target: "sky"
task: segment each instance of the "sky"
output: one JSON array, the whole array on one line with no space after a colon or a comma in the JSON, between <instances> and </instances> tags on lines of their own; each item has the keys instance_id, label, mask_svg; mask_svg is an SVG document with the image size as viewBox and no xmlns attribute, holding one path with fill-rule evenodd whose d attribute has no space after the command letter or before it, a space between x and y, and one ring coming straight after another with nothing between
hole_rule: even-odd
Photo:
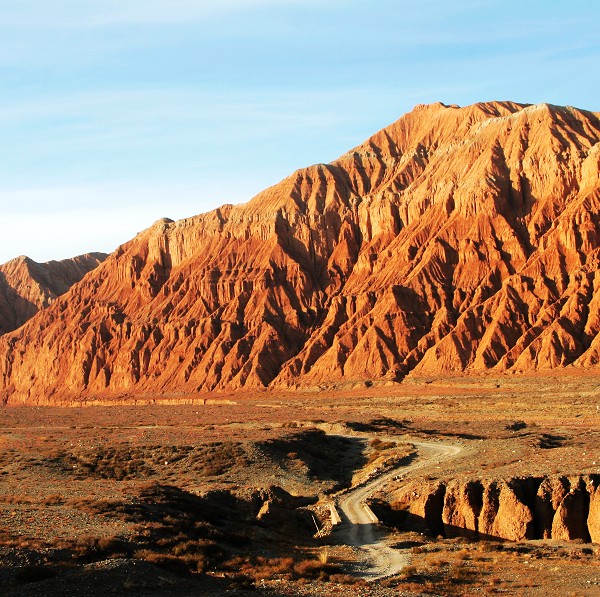
<instances>
[{"instance_id":1,"label":"sky","mask_svg":"<svg viewBox=\"0 0 600 597\"><path fill-rule=\"evenodd\" d=\"M110 252L161 217L177 219L207 211L225 203L242 203L299 168L333 160L419 104L437 102L466 105L481 101L508 99L528 103L546 102L600 111L600 3L596 0L507 0L503 2L463 0L197 0L0 0L0 264L22 254L40 262L96 251Z\"/></svg>"}]
</instances>

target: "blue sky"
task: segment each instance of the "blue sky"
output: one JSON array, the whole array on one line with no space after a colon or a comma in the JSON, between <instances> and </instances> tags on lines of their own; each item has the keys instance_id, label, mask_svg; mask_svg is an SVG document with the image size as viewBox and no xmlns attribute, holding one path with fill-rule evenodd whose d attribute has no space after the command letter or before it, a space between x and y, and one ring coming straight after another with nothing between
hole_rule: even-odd
<instances>
[{"instance_id":1,"label":"blue sky","mask_svg":"<svg viewBox=\"0 0 600 597\"><path fill-rule=\"evenodd\" d=\"M0 0L0 263L24 253L38 261L60 259L96 249L109 252L160 217L179 218L194 215L225 203L240 203L304 165L332 160L418 104L439 101L464 105L491 99L567 104L600 112L600 4L596 0L446 1L351 0Z\"/></svg>"}]
</instances>

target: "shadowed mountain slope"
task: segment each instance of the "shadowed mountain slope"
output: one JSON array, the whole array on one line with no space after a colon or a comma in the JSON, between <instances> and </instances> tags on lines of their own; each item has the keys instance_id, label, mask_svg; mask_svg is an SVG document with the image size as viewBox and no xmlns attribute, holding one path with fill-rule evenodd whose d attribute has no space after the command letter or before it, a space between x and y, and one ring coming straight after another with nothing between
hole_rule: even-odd
<instances>
[{"instance_id":1,"label":"shadowed mountain slope","mask_svg":"<svg viewBox=\"0 0 600 597\"><path fill-rule=\"evenodd\" d=\"M331 164L319 164L298 171L244 205L228 206L182 221L161 220L116 251L93 272L20 329L0 339L0 392L9 402L52 402L67 398L265 387L307 386L366 380L398 380L407 375L459 372L554 370L568 366L595 367L600 359L599 224L600 188L600 115L568 107L494 102L461 108L439 104L418 107Z\"/></svg>"},{"instance_id":2,"label":"shadowed mountain slope","mask_svg":"<svg viewBox=\"0 0 600 597\"><path fill-rule=\"evenodd\" d=\"M99 265L108 255L101 253L91 253L60 261L52 261L45 263L38 263L24 256L19 257L4 264L0 265L0 334L13 331L22 325L40 310L47 307L59 296L63 294L74 284L82 279L84 275Z\"/></svg>"}]
</instances>

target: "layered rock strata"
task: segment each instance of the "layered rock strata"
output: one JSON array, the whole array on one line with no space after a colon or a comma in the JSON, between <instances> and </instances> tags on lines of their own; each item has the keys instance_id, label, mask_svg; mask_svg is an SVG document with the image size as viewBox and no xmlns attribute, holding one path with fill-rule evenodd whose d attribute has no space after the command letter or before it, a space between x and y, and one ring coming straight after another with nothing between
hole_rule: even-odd
<instances>
[{"instance_id":1,"label":"layered rock strata","mask_svg":"<svg viewBox=\"0 0 600 597\"><path fill-rule=\"evenodd\" d=\"M534 539L580 540L586 542L600 543L600 475L578 475L574 476L522 477L499 480L413 482L394 492L390 504L380 501L372 506L381 512L383 519L406 530L416 530L446 537L465 536L483 539L494 538L515 541Z\"/></svg>"},{"instance_id":2,"label":"layered rock strata","mask_svg":"<svg viewBox=\"0 0 600 597\"><path fill-rule=\"evenodd\" d=\"M113 253L101 266L17 331L0 340L0 398L9 402L52 403L78 398L273 387L318 386L369 380L398 381L405 376L456 372L553 371L567 367L596 368L600 360L600 120L597 114L569 107L492 102L462 108L437 104L418 107L334 162L301 169L244 205L228 206L178 222L161 220Z\"/></svg>"}]
</instances>

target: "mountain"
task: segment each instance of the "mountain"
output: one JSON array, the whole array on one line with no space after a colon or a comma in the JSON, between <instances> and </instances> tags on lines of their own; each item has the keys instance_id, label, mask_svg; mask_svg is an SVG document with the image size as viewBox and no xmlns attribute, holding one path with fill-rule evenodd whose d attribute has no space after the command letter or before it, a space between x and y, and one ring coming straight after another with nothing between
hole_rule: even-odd
<instances>
[{"instance_id":1,"label":"mountain","mask_svg":"<svg viewBox=\"0 0 600 597\"><path fill-rule=\"evenodd\" d=\"M110 255L98 268L15 332L0 338L0 393L6 402L54 403L63 399L269 387L312 386L383 380L444 373L521 372L597 367L600 357L600 270L599 266L600 146L600 114L568 107L493 102L461 107L439 104L420 106L332 163L303 168L242 206L226 205L211 212L176 222L161 220Z\"/></svg>"},{"instance_id":2,"label":"mountain","mask_svg":"<svg viewBox=\"0 0 600 597\"><path fill-rule=\"evenodd\" d=\"M84 275L99 265L108 255L101 253L91 253L60 261L52 261L45 263L38 263L24 256L19 257L4 264L0 265L0 335L17 329L40 310L46 308L59 296L63 294L74 284L82 279Z\"/></svg>"}]
</instances>

